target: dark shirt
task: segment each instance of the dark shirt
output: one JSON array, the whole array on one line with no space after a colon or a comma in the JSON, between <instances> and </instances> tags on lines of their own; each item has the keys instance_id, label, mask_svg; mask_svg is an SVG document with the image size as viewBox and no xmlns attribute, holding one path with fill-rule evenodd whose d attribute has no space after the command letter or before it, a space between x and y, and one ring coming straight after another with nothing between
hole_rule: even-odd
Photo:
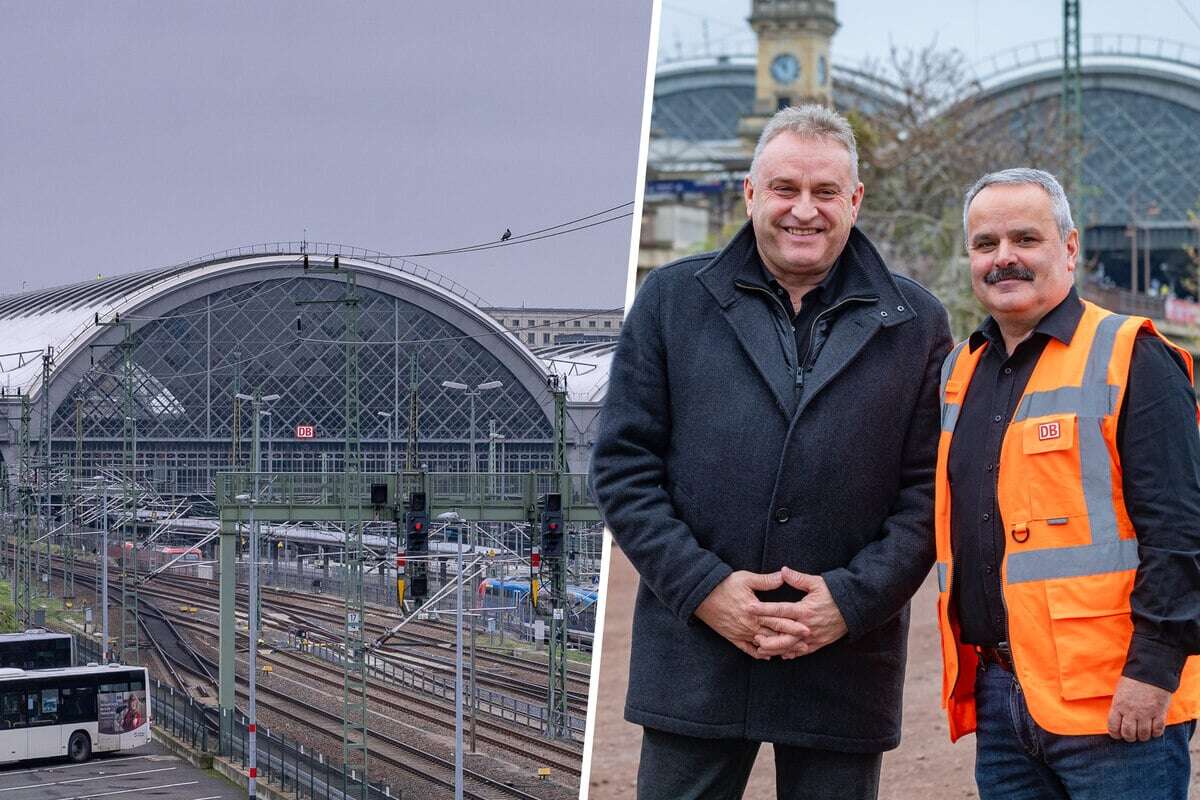
<instances>
[{"instance_id":1,"label":"dark shirt","mask_svg":"<svg viewBox=\"0 0 1200 800\"><path fill-rule=\"evenodd\" d=\"M822 340L832 321L827 317L820 322L826 331L813 331L818 317L836 301L842 288L840 261L836 262L822 281L807 292L803 297L800 310L794 313L789 292L769 273L755 250L750 257L758 263L767 286L783 306L791 320L796 343L797 363L801 369L811 370L810 361L815 361L819 345L813 346L818 339Z\"/></svg>"},{"instance_id":2,"label":"dark shirt","mask_svg":"<svg viewBox=\"0 0 1200 800\"><path fill-rule=\"evenodd\" d=\"M1124 675L1174 692L1187 655L1200 652L1200 438L1196 425L1195 396L1180 360L1155 335L1143 333L1136 339L1117 435L1125 504L1138 538L1140 562L1131 601L1135 631L1124 670ZM948 457L954 567L953 594L964 643L992 646L1008 639L1006 613L1001 594L1000 565L1004 555L1006 530L997 508L997 473L1004 434L1036 363L1051 337L1069 344L1084 310L1075 290L1040 321L1033 333L1008 355L997 323L990 316L971 336L967 345L972 352L987 344L963 401Z\"/></svg>"}]
</instances>

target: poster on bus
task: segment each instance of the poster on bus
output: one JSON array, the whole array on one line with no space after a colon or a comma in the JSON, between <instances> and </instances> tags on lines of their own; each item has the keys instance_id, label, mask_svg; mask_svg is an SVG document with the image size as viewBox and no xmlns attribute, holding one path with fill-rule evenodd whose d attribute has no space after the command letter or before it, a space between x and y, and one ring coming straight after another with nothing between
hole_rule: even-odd
<instances>
[{"instance_id":1,"label":"poster on bus","mask_svg":"<svg viewBox=\"0 0 1200 800\"><path fill-rule=\"evenodd\" d=\"M135 730L145 722L146 694L144 689L131 691L117 692L102 692L97 695L99 734L120 734Z\"/></svg>"}]
</instances>

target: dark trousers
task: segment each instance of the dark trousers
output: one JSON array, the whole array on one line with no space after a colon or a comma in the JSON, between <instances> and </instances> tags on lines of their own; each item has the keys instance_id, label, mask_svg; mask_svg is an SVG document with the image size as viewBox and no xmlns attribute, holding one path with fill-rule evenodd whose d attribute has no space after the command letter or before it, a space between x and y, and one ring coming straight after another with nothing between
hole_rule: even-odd
<instances>
[{"instance_id":1,"label":"dark trousers","mask_svg":"<svg viewBox=\"0 0 1200 800\"><path fill-rule=\"evenodd\" d=\"M637 800L737 800L742 797L760 745L758 741L695 738L644 728L637 787ZM873 800L877 798L882 754L846 753L775 744L776 788L778 800Z\"/></svg>"}]
</instances>

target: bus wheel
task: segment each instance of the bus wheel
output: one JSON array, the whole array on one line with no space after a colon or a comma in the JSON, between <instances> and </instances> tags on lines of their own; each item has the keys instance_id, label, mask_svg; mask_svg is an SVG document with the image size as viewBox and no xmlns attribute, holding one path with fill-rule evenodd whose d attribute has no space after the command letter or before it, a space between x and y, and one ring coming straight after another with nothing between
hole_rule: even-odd
<instances>
[{"instance_id":1,"label":"bus wheel","mask_svg":"<svg viewBox=\"0 0 1200 800\"><path fill-rule=\"evenodd\" d=\"M71 736L68 743L68 756L72 762L83 762L89 759L91 752L91 746L90 739L87 733L83 731L76 731Z\"/></svg>"}]
</instances>

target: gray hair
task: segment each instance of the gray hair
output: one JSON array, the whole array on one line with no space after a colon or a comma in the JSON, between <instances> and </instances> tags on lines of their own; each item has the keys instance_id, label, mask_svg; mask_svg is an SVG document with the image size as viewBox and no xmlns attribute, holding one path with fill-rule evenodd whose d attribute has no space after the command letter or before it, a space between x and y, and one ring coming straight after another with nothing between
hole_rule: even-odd
<instances>
[{"instance_id":1,"label":"gray hair","mask_svg":"<svg viewBox=\"0 0 1200 800\"><path fill-rule=\"evenodd\" d=\"M756 169L761 153L769 142L782 133L790 132L806 138L822 137L832 139L845 147L849 154L852 182L858 184L858 155L855 135L847 119L831 109L817 104L806 105L786 107L778 111L769 121L762 131L754 151L749 173L752 180L756 174Z\"/></svg>"},{"instance_id":2,"label":"gray hair","mask_svg":"<svg viewBox=\"0 0 1200 800\"><path fill-rule=\"evenodd\" d=\"M967 238L967 216L970 205L979 192L991 185L1036 185L1045 191L1051 202L1052 212L1062 240L1066 241L1074 227L1068 199L1059 181L1051 174L1042 170L1024 167L1002 170L984 175L966 192L963 209L963 222L964 242Z\"/></svg>"}]
</instances>

